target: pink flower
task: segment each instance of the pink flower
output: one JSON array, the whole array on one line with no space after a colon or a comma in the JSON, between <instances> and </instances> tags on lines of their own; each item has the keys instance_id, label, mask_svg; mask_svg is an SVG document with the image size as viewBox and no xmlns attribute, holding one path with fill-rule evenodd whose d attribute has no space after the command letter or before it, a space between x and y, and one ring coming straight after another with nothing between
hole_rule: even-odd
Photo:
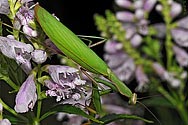
<instances>
[{"instance_id":1,"label":"pink flower","mask_svg":"<svg viewBox=\"0 0 188 125\"><path fill-rule=\"evenodd\" d=\"M126 22L133 22L135 19L135 15L133 13L125 11L120 11L116 13L116 18L121 21Z\"/></svg>"},{"instance_id":2,"label":"pink flower","mask_svg":"<svg viewBox=\"0 0 188 125\"><path fill-rule=\"evenodd\" d=\"M138 91L144 91L144 89L146 89L148 87L146 83L150 82L149 81L148 77L146 75L143 71L143 70L142 66L137 66L135 73L136 78L138 82L138 85L136 89Z\"/></svg>"},{"instance_id":3,"label":"pink flower","mask_svg":"<svg viewBox=\"0 0 188 125\"><path fill-rule=\"evenodd\" d=\"M174 1L171 3L171 7L170 16L173 18L177 17L181 12L182 11L182 7L181 4L178 3Z\"/></svg>"},{"instance_id":4,"label":"pink flower","mask_svg":"<svg viewBox=\"0 0 188 125\"><path fill-rule=\"evenodd\" d=\"M3 54L4 55L12 59L16 60L16 61L19 65L20 63L22 68L28 75L29 73L30 72L32 68L31 69L31 65L30 61L31 57L30 53L34 50L32 46L32 45L21 42L18 41L13 38L11 37L13 36L1 37L0 35L0 50Z\"/></svg>"},{"instance_id":5,"label":"pink flower","mask_svg":"<svg viewBox=\"0 0 188 125\"><path fill-rule=\"evenodd\" d=\"M32 110L37 100L36 88L34 80L34 75L30 75L22 85L20 88L20 89L16 96L16 101L15 99L16 104L14 108L16 112L20 113L24 113L29 111L30 108Z\"/></svg>"},{"instance_id":6,"label":"pink flower","mask_svg":"<svg viewBox=\"0 0 188 125\"><path fill-rule=\"evenodd\" d=\"M60 101L62 99L64 100L64 104L66 102L70 104L78 103L82 98L83 96L87 95L87 94L84 87L86 81L81 79L79 75L78 70L74 68L66 66L54 65L49 65L48 68L49 73L52 79L53 80L45 80L45 86L49 88L50 89L46 91L46 94L50 96L56 97L56 101Z\"/></svg>"},{"instance_id":7,"label":"pink flower","mask_svg":"<svg viewBox=\"0 0 188 125\"><path fill-rule=\"evenodd\" d=\"M3 14L8 15L10 12L8 0L0 0L0 14Z\"/></svg>"},{"instance_id":8,"label":"pink flower","mask_svg":"<svg viewBox=\"0 0 188 125\"><path fill-rule=\"evenodd\" d=\"M47 57L47 53L45 51L41 50L35 50L31 53L31 57L33 61L39 64L41 64L46 61Z\"/></svg>"},{"instance_id":9,"label":"pink flower","mask_svg":"<svg viewBox=\"0 0 188 125\"><path fill-rule=\"evenodd\" d=\"M127 0L115 0L115 3L119 6L125 8L131 8L133 6L131 1Z\"/></svg>"},{"instance_id":10,"label":"pink flower","mask_svg":"<svg viewBox=\"0 0 188 125\"><path fill-rule=\"evenodd\" d=\"M173 38L178 45L184 47L188 47L188 37L187 33L188 35L188 30L177 28L173 29L172 28L171 33Z\"/></svg>"},{"instance_id":11,"label":"pink flower","mask_svg":"<svg viewBox=\"0 0 188 125\"><path fill-rule=\"evenodd\" d=\"M188 53L184 50L181 48L177 46L173 46L173 50L176 56L176 59L178 63L182 66L188 66Z\"/></svg>"},{"instance_id":12,"label":"pink flower","mask_svg":"<svg viewBox=\"0 0 188 125\"><path fill-rule=\"evenodd\" d=\"M11 125L10 121L7 119L4 119L0 120L0 125Z\"/></svg>"}]
</instances>

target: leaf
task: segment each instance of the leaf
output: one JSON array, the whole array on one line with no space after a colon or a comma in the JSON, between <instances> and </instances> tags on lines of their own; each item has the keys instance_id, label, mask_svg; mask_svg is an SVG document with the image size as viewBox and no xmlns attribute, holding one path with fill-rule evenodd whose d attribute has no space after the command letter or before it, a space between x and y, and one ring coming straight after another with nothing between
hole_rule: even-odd
<instances>
[{"instance_id":1,"label":"leaf","mask_svg":"<svg viewBox=\"0 0 188 125\"><path fill-rule=\"evenodd\" d=\"M94 89L92 91L92 100L95 108L97 112L97 113L101 114L102 113L102 109L100 97L100 93L99 93L97 85L93 84Z\"/></svg>"},{"instance_id":2,"label":"leaf","mask_svg":"<svg viewBox=\"0 0 188 125\"><path fill-rule=\"evenodd\" d=\"M40 120L42 120L51 115L53 115L59 112L63 112L66 113L79 115L89 119L97 123L102 124L103 122L96 119L94 117L87 114L82 110L80 108L67 104L60 104L62 105L58 105L54 107L47 112L41 116Z\"/></svg>"},{"instance_id":3,"label":"leaf","mask_svg":"<svg viewBox=\"0 0 188 125\"><path fill-rule=\"evenodd\" d=\"M168 101L166 99L162 97L156 97L154 98L146 99L141 102L148 106L151 106L156 107L157 105L157 107L161 106L165 107L174 108L174 106Z\"/></svg>"},{"instance_id":4,"label":"leaf","mask_svg":"<svg viewBox=\"0 0 188 125\"><path fill-rule=\"evenodd\" d=\"M100 119L98 119L104 122L104 124L109 124L107 123L113 122L117 120L124 119L130 119L141 120L148 123L153 123L153 121L148 120L134 115L120 114L111 114L107 115L103 117ZM97 123L93 123L90 125L100 125Z\"/></svg>"}]
</instances>

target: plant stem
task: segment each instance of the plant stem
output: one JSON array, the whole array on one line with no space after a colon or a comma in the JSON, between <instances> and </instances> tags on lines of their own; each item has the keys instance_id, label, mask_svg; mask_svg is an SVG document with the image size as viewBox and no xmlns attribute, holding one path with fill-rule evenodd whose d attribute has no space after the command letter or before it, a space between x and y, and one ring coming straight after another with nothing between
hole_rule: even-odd
<instances>
[{"instance_id":1,"label":"plant stem","mask_svg":"<svg viewBox=\"0 0 188 125\"><path fill-rule=\"evenodd\" d=\"M37 88L37 93L38 99L37 104L38 102L37 109L37 119L39 122L41 112L42 104L42 100L40 99L41 89L41 84L37 82L36 81L37 85L36 84ZM38 71L38 78L40 78L42 73L41 70L39 70L41 67L41 65L38 65L37 69Z\"/></svg>"},{"instance_id":2,"label":"plant stem","mask_svg":"<svg viewBox=\"0 0 188 125\"><path fill-rule=\"evenodd\" d=\"M162 94L163 94L164 97L169 101L170 101L170 102L177 110L179 114L179 115L186 125L187 123L188 125L188 113L185 106L184 105L184 100L181 99L183 98L181 98L177 100L175 99L171 96L170 95L164 88L160 87L158 87L158 91Z\"/></svg>"},{"instance_id":3,"label":"plant stem","mask_svg":"<svg viewBox=\"0 0 188 125\"><path fill-rule=\"evenodd\" d=\"M18 118L19 118L25 121L28 121L27 118L26 118L23 116L17 113L5 103L4 103L2 99L0 97L0 102L3 106L4 110L5 109L12 114Z\"/></svg>"},{"instance_id":4,"label":"plant stem","mask_svg":"<svg viewBox=\"0 0 188 125\"><path fill-rule=\"evenodd\" d=\"M184 107L184 102L182 101L177 105L177 109L181 118L181 119L185 122L183 123L187 125L188 123L188 113L185 106Z\"/></svg>"},{"instance_id":5,"label":"plant stem","mask_svg":"<svg viewBox=\"0 0 188 125\"><path fill-rule=\"evenodd\" d=\"M7 76L3 75L0 79L5 81L7 83L16 91L20 90L19 89L19 87Z\"/></svg>"}]
</instances>

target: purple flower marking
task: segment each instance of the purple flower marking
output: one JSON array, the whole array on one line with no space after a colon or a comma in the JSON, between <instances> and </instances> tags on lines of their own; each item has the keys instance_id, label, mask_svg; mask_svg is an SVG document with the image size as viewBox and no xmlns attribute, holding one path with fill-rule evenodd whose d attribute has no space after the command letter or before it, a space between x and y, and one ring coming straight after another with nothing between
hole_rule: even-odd
<instances>
[{"instance_id":1,"label":"purple flower marking","mask_svg":"<svg viewBox=\"0 0 188 125\"><path fill-rule=\"evenodd\" d=\"M77 69L70 67L66 66L54 65L49 65L48 68L49 73L52 79L53 80L46 80L44 81L46 86L50 89L46 91L46 94L50 96L57 96L56 101L61 101L59 100L63 99L65 103L67 99L68 100L67 102L71 104L75 103L81 99L84 94L87 94L84 87L86 81L80 79L80 77Z\"/></svg>"},{"instance_id":2,"label":"purple flower marking","mask_svg":"<svg viewBox=\"0 0 188 125\"><path fill-rule=\"evenodd\" d=\"M16 60L17 63L20 64L24 71L28 74L31 70L32 69L31 66L30 61L31 57L30 53L34 50L32 46L32 45L20 42L12 38L12 36L5 37L1 37L0 35L0 51L6 56L12 59Z\"/></svg>"}]
</instances>

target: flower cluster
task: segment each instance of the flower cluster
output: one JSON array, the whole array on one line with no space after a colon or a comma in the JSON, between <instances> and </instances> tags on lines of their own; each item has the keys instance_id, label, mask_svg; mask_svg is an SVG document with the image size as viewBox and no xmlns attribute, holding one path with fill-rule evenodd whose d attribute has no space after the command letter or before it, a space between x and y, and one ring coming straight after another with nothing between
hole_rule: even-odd
<instances>
[{"instance_id":1,"label":"flower cluster","mask_svg":"<svg viewBox=\"0 0 188 125\"><path fill-rule=\"evenodd\" d=\"M144 70L143 64L137 63L139 59L132 56L134 52L130 50L139 48L143 48L145 53L147 48L143 46L147 43L147 38L151 36L156 39L160 42L164 40L166 35L166 24L162 22L158 22L153 24L149 19L151 11L155 11L159 12L163 11L164 6L156 1L158 0L141 0L137 1L125 0L115 0L116 5L122 8L121 10L116 12L116 17L122 24L122 28L126 31L124 41L119 41L116 34L112 35L112 38L105 43L104 48L105 51L104 58L107 62L110 68L112 68L116 75L123 81L128 83L135 77L138 82L138 87L135 89L138 91L143 91L148 86L144 83L149 83L149 79ZM187 29L186 25L188 18L184 16L184 18L178 20L173 24L174 26L169 30L175 43L172 44L172 50L176 59L180 66L184 67L188 67L188 54L183 47L187 47ZM181 5L175 1L169 0L167 3L170 9L170 18L173 20L180 14L182 10ZM161 78L169 83L174 87L178 87L180 85L180 81L174 73L168 73L174 75L168 75L168 77L164 79L163 76ZM123 47L128 45L129 43L125 43L125 41L130 41L131 47ZM151 54L147 52L147 54L153 55ZM156 68L154 65L154 71ZM158 44L163 44L162 42ZM156 51L159 52L159 49Z\"/></svg>"},{"instance_id":2,"label":"flower cluster","mask_svg":"<svg viewBox=\"0 0 188 125\"><path fill-rule=\"evenodd\" d=\"M62 52L54 45L50 39L46 38L46 36L40 36L41 32L39 33L36 28L37 24L35 21L33 6L34 8L34 3L30 0L19 0L15 1L1 0L0 3L0 14L3 14L10 18L14 29L11 35L6 36L0 36L0 55L2 58L7 57L11 59L17 63L19 68L21 67L27 77L22 79L23 82L20 87L16 84L9 78L9 74L3 74L0 70L0 81L1 78L7 82L10 86L14 86L15 91L18 91L15 98L15 103L14 110L18 113L24 113L29 112L29 110L33 111L35 105L38 100L49 97L56 97L56 102L62 101L63 105L64 103L73 105L78 104L84 105L86 101L90 98L92 92L88 92L86 81L81 79L78 69L72 67L59 65L46 65L45 63L49 56L56 54L62 54ZM9 119L0 119L0 125L10 125ZM2 114L2 106L0 102L0 117ZM47 78L41 82L40 79L47 76ZM42 94L45 93L45 97L41 97ZM47 71L48 75L45 75ZM42 88L41 85L45 85ZM3 78L8 78L8 80ZM16 82L18 81L16 77ZM47 67L46 69L43 67ZM41 89L39 89L39 85ZM13 5L15 6L8 6Z\"/></svg>"},{"instance_id":3,"label":"flower cluster","mask_svg":"<svg viewBox=\"0 0 188 125\"><path fill-rule=\"evenodd\" d=\"M47 68L52 80L45 80L45 86L47 86L49 90L46 91L46 94L50 96L57 96L56 101L60 101L61 99L66 100L68 99L67 103L71 103L74 104L79 102L76 101L78 101L82 98L86 99L85 98L85 97L87 94L87 93L84 87L86 81L81 79L80 77L77 69L66 66L55 65L51 65ZM65 101L62 103L66 103Z\"/></svg>"}]
</instances>

